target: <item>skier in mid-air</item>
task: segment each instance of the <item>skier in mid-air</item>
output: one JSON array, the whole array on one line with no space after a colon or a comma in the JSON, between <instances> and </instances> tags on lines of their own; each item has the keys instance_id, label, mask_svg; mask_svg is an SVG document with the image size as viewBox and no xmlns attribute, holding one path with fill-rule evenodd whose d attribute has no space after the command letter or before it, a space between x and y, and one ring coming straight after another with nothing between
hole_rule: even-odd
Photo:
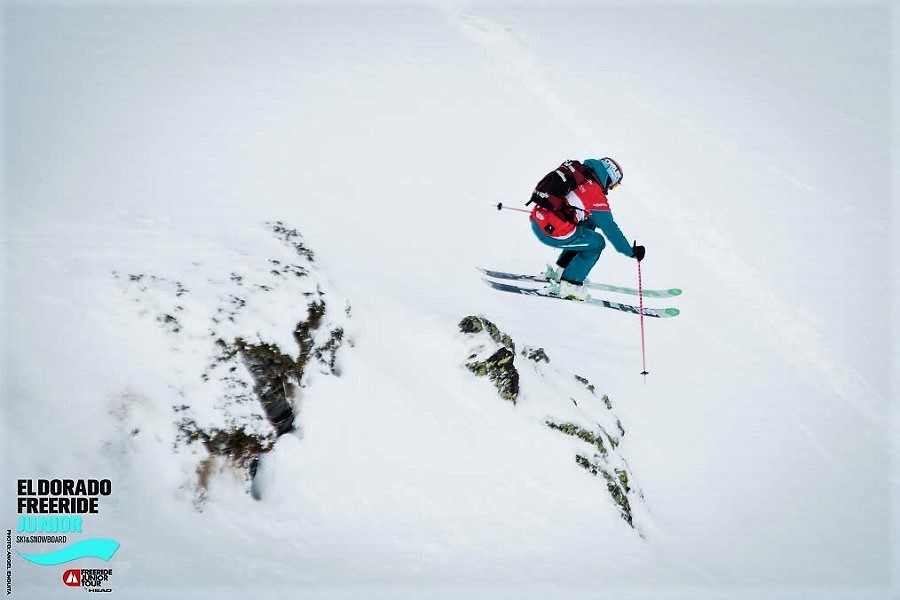
<instances>
[{"instance_id":1,"label":"skier in mid-air","mask_svg":"<svg viewBox=\"0 0 900 600\"><path fill-rule=\"evenodd\" d=\"M539 181L527 205L534 203L530 218L533 232L543 244L562 250L554 265L548 265L546 274L550 282L547 290L549 294L569 299L586 300L590 298L583 285L589 273L598 260L606 244L603 236L594 229L599 228L617 251L626 256L641 261L645 254L645 247L637 245L630 245L612 217L607 196L610 191L622 183L623 172L617 162L610 158L605 157L598 159L586 159L583 163L575 160L567 160Z\"/></svg>"}]
</instances>

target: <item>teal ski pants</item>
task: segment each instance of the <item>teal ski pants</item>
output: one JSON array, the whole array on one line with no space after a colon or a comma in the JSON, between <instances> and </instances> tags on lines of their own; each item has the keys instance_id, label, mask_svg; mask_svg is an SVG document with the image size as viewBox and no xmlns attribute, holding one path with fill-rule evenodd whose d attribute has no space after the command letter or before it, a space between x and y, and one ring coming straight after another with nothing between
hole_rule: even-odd
<instances>
[{"instance_id":1,"label":"teal ski pants","mask_svg":"<svg viewBox=\"0 0 900 600\"><path fill-rule=\"evenodd\" d=\"M535 222L531 221L532 229L537 238L545 245L562 250L561 259L565 256L575 253L562 273L562 279L577 284L582 284L598 260L606 244L604 237L592 229L589 219L588 222L579 225L571 236L563 239L557 239L545 234Z\"/></svg>"}]
</instances>

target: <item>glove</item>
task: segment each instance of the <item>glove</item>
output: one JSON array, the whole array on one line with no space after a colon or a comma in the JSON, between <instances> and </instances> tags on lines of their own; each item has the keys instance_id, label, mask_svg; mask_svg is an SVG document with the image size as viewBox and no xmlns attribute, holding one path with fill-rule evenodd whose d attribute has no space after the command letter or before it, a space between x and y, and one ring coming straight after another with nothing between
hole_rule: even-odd
<instances>
[{"instance_id":1,"label":"glove","mask_svg":"<svg viewBox=\"0 0 900 600\"><path fill-rule=\"evenodd\" d=\"M632 247L632 257L636 259L638 262L642 261L645 255L645 247L643 246L637 245L635 240Z\"/></svg>"},{"instance_id":2,"label":"glove","mask_svg":"<svg viewBox=\"0 0 900 600\"><path fill-rule=\"evenodd\" d=\"M565 203L558 212L558 216L560 216L566 222L575 224L579 222L578 214L576 208L572 206L567 203Z\"/></svg>"}]
</instances>

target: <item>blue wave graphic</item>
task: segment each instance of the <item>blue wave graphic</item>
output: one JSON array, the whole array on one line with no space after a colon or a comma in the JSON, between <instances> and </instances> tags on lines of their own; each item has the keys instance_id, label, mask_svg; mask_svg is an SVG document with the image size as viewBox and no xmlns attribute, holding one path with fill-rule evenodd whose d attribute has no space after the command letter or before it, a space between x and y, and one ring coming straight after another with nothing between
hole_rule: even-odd
<instances>
[{"instance_id":1,"label":"blue wave graphic","mask_svg":"<svg viewBox=\"0 0 900 600\"><path fill-rule=\"evenodd\" d=\"M121 545L115 540L103 538L92 538L83 540L59 550L43 554L18 554L23 558L33 563L46 566L56 565L82 558L91 557L109 561Z\"/></svg>"}]
</instances>

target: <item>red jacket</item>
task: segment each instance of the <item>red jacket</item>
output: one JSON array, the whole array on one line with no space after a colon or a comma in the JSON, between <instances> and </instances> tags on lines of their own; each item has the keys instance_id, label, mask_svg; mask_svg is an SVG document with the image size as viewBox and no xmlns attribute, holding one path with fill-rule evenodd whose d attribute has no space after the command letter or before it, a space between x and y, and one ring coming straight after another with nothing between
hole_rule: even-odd
<instances>
[{"instance_id":1,"label":"red jacket","mask_svg":"<svg viewBox=\"0 0 900 600\"><path fill-rule=\"evenodd\" d=\"M531 213L531 219L538 224L542 232L556 239L563 239L571 236L574 232L578 223L588 218L592 212L609 212L610 209L606 195L599 183L591 179L586 179L565 196L566 203L575 209L572 213L572 219L565 219L549 209L536 205Z\"/></svg>"}]
</instances>

